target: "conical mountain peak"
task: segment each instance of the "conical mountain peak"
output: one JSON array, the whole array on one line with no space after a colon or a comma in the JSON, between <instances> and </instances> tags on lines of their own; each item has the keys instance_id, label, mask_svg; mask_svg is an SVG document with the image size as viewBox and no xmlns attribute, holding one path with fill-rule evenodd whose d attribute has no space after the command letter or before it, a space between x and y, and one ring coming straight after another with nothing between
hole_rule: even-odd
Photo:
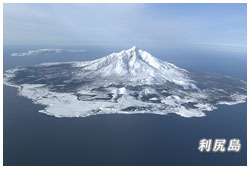
<instances>
[{"instance_id":1,"label":"conical mountain peak","mask_svg":"<svg viewBox=\"0 0 250 169\"><path fill-rule=\"evenodd\" d=\"M123 50L127 53L136 54L138 54L140 50L141 52L142 50L135 46L132 47L126 50Z\"/></svg>"},{"instance_id":2,"label":"conical mountain peak","mask_svg":"<svg viewBox=\"0 0 250 169\"><path fill-rule=\"evenodd\" d=\"M133 47L128 50L130 50L135 51L139 49L135 46L133 46Z\"/></svg>"},{"instance_id":3,"label":"conical mountain peak","mask_svg":"<svg viewBox=\"0 0 250 169\"><path fill-rule=\"evenodd\" d=\"M162 61L153 56L149 53L134 46L132 48L108 55L97 60L91 61L88 65L84 65L83 71L88 70L93 77L98 76L104 78L111 78L115 77L122 80L122 81L126 81L133 84L138 82L148 84L163 83L169 81L182 85L187 85L189 80L184 75L186 71L177 67L174 65L164 61Z\"/></svg>"}]
</instances>

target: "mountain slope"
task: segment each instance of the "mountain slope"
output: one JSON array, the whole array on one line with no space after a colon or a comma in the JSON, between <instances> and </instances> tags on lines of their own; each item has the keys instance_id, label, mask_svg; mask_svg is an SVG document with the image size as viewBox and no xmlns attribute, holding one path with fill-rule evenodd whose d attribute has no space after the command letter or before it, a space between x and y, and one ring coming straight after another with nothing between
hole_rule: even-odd
<instances>
[{"instance_id":1,"label":"mountain slope","mask_svg":"<svg viewBox=\"0 0 250 169\"><path fill-rule=\"evenodd\" d=\"M187 76L187 71L176 66L170 63L157 59L147 52L139 49L138 50L135 46L130 49L121 51L121 52L112 54L104 57L100 59L89 62L78 63L74 66L82 67L82 76L86 76L94 78L98 76L106 78L113 76L120 77L128 82L140 83L147 84L161 84L167 81L173 82L179 85L183 85L187 86L191 85L190 80Z\"/></svg>"}]
</instances>

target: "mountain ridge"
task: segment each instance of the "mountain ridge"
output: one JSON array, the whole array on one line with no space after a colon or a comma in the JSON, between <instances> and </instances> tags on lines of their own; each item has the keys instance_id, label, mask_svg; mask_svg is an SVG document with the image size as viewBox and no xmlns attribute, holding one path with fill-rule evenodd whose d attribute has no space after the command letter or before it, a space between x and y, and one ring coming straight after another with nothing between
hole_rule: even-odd
<instances>
[{"instance_id":1,"label":"mountain ridge","mask_svg":"<svg viewBox=\"0 0 250 169\"><path fill-rule=\"evenodd\" d=\"M109 76L116 75L117 77L121 76L122 77L126 76L129 78L126 80L133 82L138 82L147 84L151 84L164 83L165 81L169 81L175 83L179 85L183 85L190 88L190 80L187 76L188 71L180 68L172 64L158 59L147 52L137 48L134 46L127 50L122 50L121 52L113 53L96 60L89 62L87 67L85 64L81 65L80 66L78 62L78 67L83 67L83 71L93 71L97 74L106 78ZM93 75L93 72L89 76ZM191 86L194 87L193 83Z\"/></svg>"}]
</instances>

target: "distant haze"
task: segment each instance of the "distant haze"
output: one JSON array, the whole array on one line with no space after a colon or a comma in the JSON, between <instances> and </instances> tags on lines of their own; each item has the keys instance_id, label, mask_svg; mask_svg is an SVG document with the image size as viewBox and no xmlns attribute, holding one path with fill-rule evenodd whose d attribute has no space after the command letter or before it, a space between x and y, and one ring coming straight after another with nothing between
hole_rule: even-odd
<instances>
[{"instance_id":1,"label":"distant haze","mask_svg":"<svg viewBox=\"0 0 250 169\"><path fill-rule=\"evenodd\" d=\"M167 47L177 50L186 48L194 50L200 49L242 53L246 53L246 31L247 17L246 13L247 4L4 4L4 45L38 45L42 46L57 45L113 46L126 48L131 46L136 45L142 48L154 47L163 48Z\"/></svg>"}]
</instances>

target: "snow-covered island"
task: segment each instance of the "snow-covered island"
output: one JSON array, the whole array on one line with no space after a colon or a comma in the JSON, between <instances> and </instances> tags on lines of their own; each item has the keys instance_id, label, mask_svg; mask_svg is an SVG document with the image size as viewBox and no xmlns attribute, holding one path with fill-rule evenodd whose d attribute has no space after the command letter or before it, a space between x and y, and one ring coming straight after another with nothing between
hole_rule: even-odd
<instances>
[{"instance_id":1,"label":"snow-covered island","mask_svg":"<svg viewBox=\"0 0 250 169\"><path fill-rule=\"evenodd\" d=\"M165 115L169 113L175 113L184 117L200 117L205 116L204 111L210 111L216 109L216 105L221 104L238 104L246 101L246 82L229 77L215 74L207 73L194 72L179 68L173 64L157 59L147 52L133 47L133 48L109 55L93 61L78 62L46 63L29 67L11 69L4 72L4 84L7 85L17 87L20 95L31 99L34 103L44 105L46 109L40 110L40 112L57 117L85 117L100 114L108 114L121 113L125 114L144 113L151 113Z\"/></svg>"}]
</instances>

